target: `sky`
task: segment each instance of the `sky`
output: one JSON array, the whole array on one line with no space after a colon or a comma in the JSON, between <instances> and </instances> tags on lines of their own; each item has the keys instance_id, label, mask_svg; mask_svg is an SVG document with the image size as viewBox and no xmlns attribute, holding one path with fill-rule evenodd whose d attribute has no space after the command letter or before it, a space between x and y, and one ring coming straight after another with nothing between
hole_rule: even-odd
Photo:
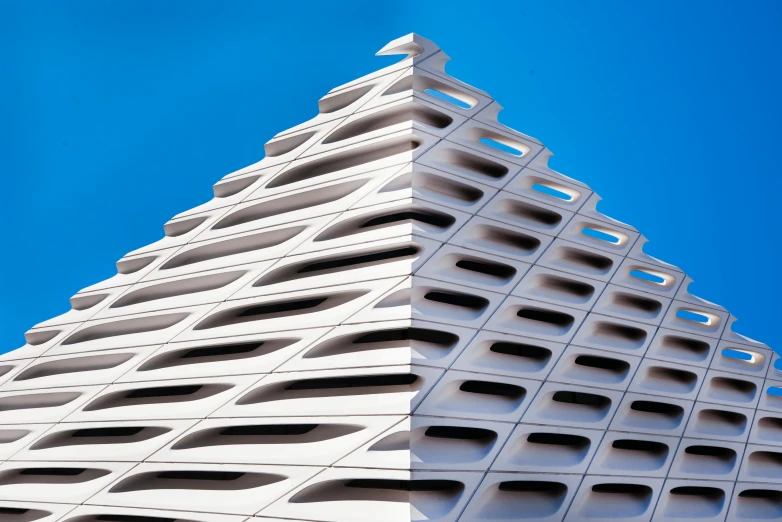
<instances>
[{"instance_id":1,"label":"sky","mask_svg":"<svg viewBox=\"0 0 782 522\"><path fill-rule=\"evenodd\" d=\"M774 1L554 1L299 2L167 0L90 1L0 0L0 179L4 189L0 259L0 353L22 346L27 328L70 309L68 299L81 289L115 274L115 262L126 253L163 237L163 224L174 215L211 198L211 186L224 175L263 158L263 144L275 134L316 115L318 99L334 87L392 63L395 58L373 56L386 42L413 31L435 41L452 59L446 70L452 75L487 92L504 106L501 122L539 139L556 154L549 166L589 185L604 198L598 210L638 228L650 241L645 252L680 267L696 281L689 289L696 295L724 306L740 319L734 330L782 350L780 257L782 245L778 204L782 187L779 153L782 140L782 2Z\"/></svg>"}]
</instances>

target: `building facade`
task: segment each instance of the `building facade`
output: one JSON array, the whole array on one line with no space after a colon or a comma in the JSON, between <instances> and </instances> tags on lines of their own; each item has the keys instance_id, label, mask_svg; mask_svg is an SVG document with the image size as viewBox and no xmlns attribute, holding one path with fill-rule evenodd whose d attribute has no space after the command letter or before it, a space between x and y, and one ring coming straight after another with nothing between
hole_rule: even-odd
<instances>
[{"instance_id":1,"label":"building facade","mask_svg":"<svg viewBox=\"0 0 782 522\"><path fill-rule=\"evenodd\" d=\"M771 348L731 331L735 318L725 309L689 294L687 274L642 252L646 240L635 228L598 213L599 196L584 184L548 168L551 152L535 139L501 125L496 118L502 107L487 94L446 74L447 55L428 40L411 34L389 44L377 54L404 55L398 63L334 89L320 100L316 118L282 132L265 145L266 158L219 180L211 201L171 218L160 241L131 252L117 262L117 274L74 295L71 310L26 332L27 345L0 358L0 520L13 522L556 521L750 521L782 518L782 372Z\"/></svg>"}]
</instances>

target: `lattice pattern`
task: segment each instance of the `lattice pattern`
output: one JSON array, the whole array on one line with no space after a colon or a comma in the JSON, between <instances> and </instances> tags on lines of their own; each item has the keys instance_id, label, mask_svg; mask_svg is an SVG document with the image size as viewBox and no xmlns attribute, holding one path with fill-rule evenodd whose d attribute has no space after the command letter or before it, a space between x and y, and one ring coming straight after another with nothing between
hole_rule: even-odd
<instances>
[{"instance_id":1,"label":"lattice pattern","mask_svg":"<svg viewBox=\"0 0 782 522\"><path fill-rule=\"evenodd\" d=\"M271 139L264 160L227 176L214 186L214 199L167 222L164 239L128 254L117 263L118 275L83 290L71 299L72 310L27 331L25 346L2 357L0 399L0 518L5 521L129 522L352 521L756 520L782 518L782 375L769 348L730 331L734 318L723 308L688 294L686 274L641 252L646 239L633 228L597 213L598 196L589 188L546 167L551 153L538 141L497 123L498 102L444 73L447 56L430 41L411 34L389 44L378 54L408 54L401 62L337 88L320 100L318 116Z\"/></svg>"}]
</instances>

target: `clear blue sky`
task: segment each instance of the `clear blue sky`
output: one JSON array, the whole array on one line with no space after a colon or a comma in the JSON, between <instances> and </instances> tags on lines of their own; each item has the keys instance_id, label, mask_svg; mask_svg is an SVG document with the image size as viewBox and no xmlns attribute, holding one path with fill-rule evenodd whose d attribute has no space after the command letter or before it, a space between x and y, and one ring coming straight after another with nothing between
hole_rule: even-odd
<instances>
[{"instance_id":1,"label":"clear blue sky","mask_svg":"<svg viewBox=\"0 0 782 522\"><path fill-rule=\"evenodd\" d=\"M69 309L68 298L81 288L115 274L114 262L127 252L162 237L162 224L175 214L210 199L212 184L225 174L262 158L264 142L276 133L315 115L317 99L331 88L388 64L392 59L372 56L387 41L414 31L433 40L452 57L448 72L486 91L506 107L501 121L541 140L556 153L551 166L590 185L605 198L600 210L641 230L651 241L647 252L682 267L697 281L690 289L702 297L720 303L740 318L737 330L782 350L779 198L782 191L780 152L782 145L782 2L479 1L374 2L160 1L54 1L0 0L0 178L3 184L0 322L0 353L21 346L26 328Z\"/></svg>"}]
</instances>

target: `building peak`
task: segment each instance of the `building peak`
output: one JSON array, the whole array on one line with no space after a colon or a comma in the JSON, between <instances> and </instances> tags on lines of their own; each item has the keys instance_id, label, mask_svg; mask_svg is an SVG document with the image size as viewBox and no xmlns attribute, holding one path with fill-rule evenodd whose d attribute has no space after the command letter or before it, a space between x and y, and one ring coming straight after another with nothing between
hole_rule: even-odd
<instances>
[{"instance_id":1,"label":"building peak","mask_svg":"<svg viewBox=\"0 0 782 522\"><path fill-rule=\"evenodd\" d=\"M388 43L375 54L378 56L388 56L406 54L406 59L414 58L423 59L440 50L440 48L432 41L415 33L409 33L409 34L393 40Z\"/></svg>"}]
</instances>

